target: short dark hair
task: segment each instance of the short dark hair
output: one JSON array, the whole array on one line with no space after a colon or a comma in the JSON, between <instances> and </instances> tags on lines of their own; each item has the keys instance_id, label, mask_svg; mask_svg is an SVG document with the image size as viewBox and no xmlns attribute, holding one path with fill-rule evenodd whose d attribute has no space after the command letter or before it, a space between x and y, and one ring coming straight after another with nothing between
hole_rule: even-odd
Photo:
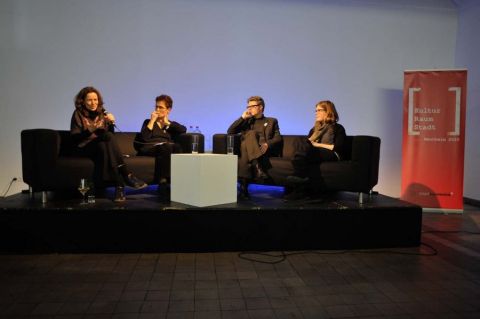
<instances>
[{"instance_id":1,"label":"short dark hair","mask_svg":"<svg viewBox=\"0 0 480 319\"><path fill-rule=\"evenodd\" d=\"M98 90L94 87L92 86L88 86L83 88L79 91L75 97L74 102L75 106L77 109L81 109L84 105L87 94L92 93L92 92L97 94L98 100L98 105L97 112L99 113L103 112L103 106L104 104L102 96Z\"/></svg>"},{"instance_id":2,"label":"short dark hair","mask_svg":"<svg viewBox=\"0 0 480 319\"><path fill-rule=\"evenodd\" d=\"M262 97L258 96L252 96L247 99L247 103L253 101L259 103L262 107L262 111L264 111L265 107L265 103Z\"/></svg>"},{"instance_id":3,"label":"short dark hair","mask_svg":"<svg viewBox=\"0 0 480 319\"><path fill-rule=\"evenodd\" d=\"M157 96L155 100L155 103L162 101L164 101L165 102L168 109L172 109L173 105L173 101L171 97L167 95L159 95L161 96Z\"/></svg>"}]
</instances>

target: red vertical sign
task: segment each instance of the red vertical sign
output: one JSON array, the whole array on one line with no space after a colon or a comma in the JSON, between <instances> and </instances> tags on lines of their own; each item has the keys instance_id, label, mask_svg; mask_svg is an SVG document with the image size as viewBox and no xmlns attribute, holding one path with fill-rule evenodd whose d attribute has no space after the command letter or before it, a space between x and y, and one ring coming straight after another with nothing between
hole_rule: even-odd
<instances>
[{"instance_id":1,"label":"red vertical sign","mask_svg":"<svg viewBox=\"0 0 480 319\"><path fill-rule=\"evenodd\" d=\"M405 71L404 76L403 109L402 179L401 199L417 204L425 208L444 210L463 210L463 187L464 165L466 93L467 70L432 70L430 71Z\"/></svg>"}]
</instances>

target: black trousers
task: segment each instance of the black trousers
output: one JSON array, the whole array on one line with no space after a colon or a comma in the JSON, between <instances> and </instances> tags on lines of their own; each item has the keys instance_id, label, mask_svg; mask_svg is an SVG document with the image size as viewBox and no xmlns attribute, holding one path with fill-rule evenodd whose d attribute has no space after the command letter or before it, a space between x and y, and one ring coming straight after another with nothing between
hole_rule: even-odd
<instances>
[{"instance_id":1,"label":"black trousers","mask_svg":"<svg viewBox=\"0 0 480 319\"><path fill-rule=\"evenodd\" d=\"M169 179L171 170L171 153L181 153L182 151L180 144L170 143L171 142L158 145L143 145L139 152L140 155L144 155L151 156L155 157L155 180L157 183L163 178Z\"/></svg>"},{"instance_id":2,"label":"black trousers","mask_svg":"<svg viewBox=\"0 0 480 319\"><path fill-rule=\"evenodd\" d=\"M122 176L126 169L120 149L113 133L109 132L106 132L90 142L83 147L77 147L73 149L74 155L90 158L94 163L94 170L92 178L96 187L102 188L103 187L110 183L114 183L116 185L123 185L124 183Z\"/></svg>"},{"instance_id":3,"label":"black trousers","mask_svg":"<svg viewBox=\"0 0 480 319\"><path fill-rule=\"evenodd\" d=\"M249 179L253 178L252 167L252 160L258 160L260 165L265 169L269 168L268 155L268 149L266 154L262 154L260 147L260 137L258 132L251 130L242 135L240 147L240 155L238 161L238 178Z\"/></svg>"},{"instance_id":4,"label":"black trousers","mask_svg":"<svg viewBox=\"0 0 480 319\"><path fill-rule=\"evenodd\" d=\"M292 159L292 163L294 170L296 176L304 177L308 177L308 166L312 164L318 164L322 162L331 161L338 161L338 157L334 151L329 149L323 148L314 147L307 138L297 139L294 144L295 152L294 158Z\"/></svg>"}]
</instances>

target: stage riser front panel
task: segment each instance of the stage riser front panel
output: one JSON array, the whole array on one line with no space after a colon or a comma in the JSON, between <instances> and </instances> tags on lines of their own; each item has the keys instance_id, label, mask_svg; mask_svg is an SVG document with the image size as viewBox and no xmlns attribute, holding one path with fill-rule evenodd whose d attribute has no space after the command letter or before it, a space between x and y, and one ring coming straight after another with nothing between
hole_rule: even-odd
<instances>
[{"instance_id":1,"label":"stage riser front panel","mask_svg":"<svg viewBox=\"0 0 480 319\"><path fill-rule=\"evenodd\" d=\"M71 252L76 253L99 252L113 253L132 252L202 252L225 251L253 251L374 248L419 246L420 242L422 212L420 206L386 208L335 210L331 209L307 210L285 210L265 209L256 211L251 209L243 210L171 210L155 211L117 210L76 210L4 211L0 215L0 251L5 252Z\"/></svg>"}]
</instances>

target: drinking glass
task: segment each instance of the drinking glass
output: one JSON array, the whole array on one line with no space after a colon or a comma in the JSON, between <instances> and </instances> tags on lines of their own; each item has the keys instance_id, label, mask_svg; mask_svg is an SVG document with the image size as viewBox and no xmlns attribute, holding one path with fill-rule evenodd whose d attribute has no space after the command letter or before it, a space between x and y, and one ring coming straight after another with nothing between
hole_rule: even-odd
<instances>
[{"instance_id":1,"label":"drinking glass","mask_svg":"<svg viewBox=\"0 0 480 319\"><path fill-rule=\"evenodd\" d=\"M80 203L83 205L88 203L86 199L86 195L87 193L90 189L87 179L83 178L82 178L78 187L79 192L81 193L83 197L83 201Z\"/></svg>"},{"instance_id":2,"label":"drinking glass","mask_svg":"<svg viewBox=\"0 0 480 319\"><path fill-rule=\"evenodd\" d=\"M192 154L198 154L198 146L199 136L197 135L192 135Z\"/></svg>"},{"instance_id":3,"label":"drinking glass","mask_svg":"<svg viewBox=\"0 0 480 319\"><path fill-rule=\"evenodd\" d=\"M234 135L227 135L227 154L232 155L234 154Z\"/></svg>"}]
</instances>

